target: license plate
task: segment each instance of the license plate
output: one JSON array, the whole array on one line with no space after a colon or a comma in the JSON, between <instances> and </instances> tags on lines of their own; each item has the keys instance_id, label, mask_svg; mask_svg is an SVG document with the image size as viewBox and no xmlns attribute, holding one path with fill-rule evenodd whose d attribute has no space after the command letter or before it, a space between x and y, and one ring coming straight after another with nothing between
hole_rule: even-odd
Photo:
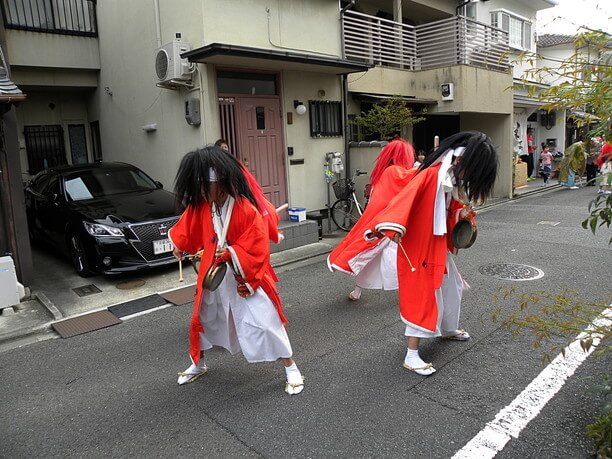
<instances>
[{"instance_id":1,"label":"license plate","mask_svg":"<svg viewBox=\"0 0 612 459\"><path fill-rule=\"evenodd\" d=\"M172 252L173 248L171 241L168 239L161 239L163 240L159 240L153 241L153 251L155 255L161 254L163 253Z\"/></svg>"}]
</instances>

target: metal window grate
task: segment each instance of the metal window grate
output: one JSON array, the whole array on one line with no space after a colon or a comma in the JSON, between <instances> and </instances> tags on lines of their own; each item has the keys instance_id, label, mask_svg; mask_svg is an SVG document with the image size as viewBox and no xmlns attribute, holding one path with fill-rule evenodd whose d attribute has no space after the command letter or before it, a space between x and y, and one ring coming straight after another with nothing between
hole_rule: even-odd
<instances>
[{"instance_id":1,"label":"metal window grate","mask_svg":"<svg viewBox=\"0 0 612 459\"><path fill-rule=\"evenodd\" d=\"M29 169L29 173L33 175L44 169L60 165L67 164L64 141L63 130L60 125L50 125L46 126L24 126L24 133Z\"/></svg>"},{"instance_id":2,"label":"metal window grate","mask_svg":"<svg viewBox=\"0 0 612 459\"><path fill-rule=\"evenodd\" d=\"M311 137L323 137L342 136L342 126L343 128L341 104L339 101L317 101L309 100L310 131Z\"/></svg>"},{"instance_id":3,"label":"metal window grate","mask_svg":"<svg viewBox=\"0 0 612 459\"><path fill-rule=\"evenodd\" d=\"M70 35L97 36L96 1L92 0L2 0L0 4L6 28Z\"/></svg>"},{"instance_id":4,"label":"metal window grate","mask_svg":"<svg viewBox=\"0 0 612 459\"><path fill-rule=\"evenodd\" d=\"M221 137L227 141L230 147L230 151L235 155L238 156L237 134L237 130L235 108L235 99L232 97L219 97L219 104L220 119L221 131Z\"/></svg>"}]
</instances>

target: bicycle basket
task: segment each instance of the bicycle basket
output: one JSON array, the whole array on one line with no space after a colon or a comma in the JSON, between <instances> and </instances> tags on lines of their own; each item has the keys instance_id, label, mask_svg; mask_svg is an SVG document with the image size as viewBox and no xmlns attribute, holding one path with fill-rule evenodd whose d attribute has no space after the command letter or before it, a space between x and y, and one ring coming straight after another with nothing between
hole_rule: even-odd
<instances>
[{"instance_id":1,"label":"bicycle basket","mask_svg":"<svg viewBox=\"0 0 612 459\"><path fill-rule=\"evenodd\" d=\"M337 199L346 199L348 198L350 193L350 189L348 185L348 180L346 179L340 179L332 184L333 188L335 194Z\"/></svg>"}]
</instances>

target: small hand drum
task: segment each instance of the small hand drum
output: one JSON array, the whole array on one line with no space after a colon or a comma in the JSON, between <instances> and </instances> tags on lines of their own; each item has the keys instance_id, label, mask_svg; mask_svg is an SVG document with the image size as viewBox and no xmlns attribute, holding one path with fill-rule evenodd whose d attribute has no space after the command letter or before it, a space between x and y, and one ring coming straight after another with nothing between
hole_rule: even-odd
<instances>
[{"instance_id":1,"label":"small hand drum","mask_svg":"<svg viewBox=\"0 0 612 459\"><path fill-rule=\"evenodd\" d=\"M219 263L213 263L209 268L206 273L204 277L203 284L204 288L210 291L215 291L219 286L223 280L227 270L227 262L221 262Z\"/></svg>"},{"instance_id":2,"label":"small hand drum","mask_svg":"<svg viewBox=\"0 0 612 459\"><path fill-rule=\"evenodd\" d=\"M475 224L469 219L460 219L454 227L451 235L453 246L458 249L463 249L471 247L475 241L477 236L477 229Z\"/></svg>"}]
</instances>

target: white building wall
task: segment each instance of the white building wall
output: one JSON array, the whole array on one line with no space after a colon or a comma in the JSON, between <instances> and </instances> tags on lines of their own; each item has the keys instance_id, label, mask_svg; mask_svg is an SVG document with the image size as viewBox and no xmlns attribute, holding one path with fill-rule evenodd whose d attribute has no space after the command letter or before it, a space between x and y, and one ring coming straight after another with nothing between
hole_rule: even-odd
<instances>
[{"instance_id":1,"label":"white building wall","mask_svg":"<svg viewBox=\"0 0 612 459\"><path fill-rule=\"evenodd\" d=\"M325 153L335 151L344 152L344 137L328 137L314 138L310 137L309 112L301 116L294 113L293 100L300 100L308 107L308 100L327 100L338 101L342 100L340 77L335 75L324 75L308 72L283 72L284 101L285 113L292 112L293 124L287 124L284 116L286 141L286 146L294 148L294 154L287 158L288 193L291 206L305 207L309 210L324 208L327 201L326 186L324 176ZM291 159L304 159L304 164L296 165L289 164Z\"/></svg>"},{"instance_id":2,"label":"white building wall","mask_svg":"<svg viewBox=\"0 0 612 459\"><path fill-rule=\"evenodd\" d=\"M157 44L154 2L142 0L107 0L98 3L101 67L97 100L90 107L99 113L101 134L104 159L129 161L140 167L170 188L181 158L186 152L215 141L220 135L220 127L214 65L199 64L194 75L194 90L170 90L156 87L154 68L154 54ZM339 6L337 1L313 0L268 2L263 0L190 0L158 0L162 44L169 43L178 31L192 49L213 43L219 43L341 57ZM325 151L343 151L343 138L310 138L308 114L300 117L293 112L293 124L288 126L284 115L285 145L294 147L294 156L285 158L288 194L291 205L315 209L324 207L326 201L325 188L318 183L323 181L323 164ZM281 71L281 100L284 114L294 111L293 100L341 100L340 77L336 75ZM198 127L188 125L184 118L184 99L190 96L200 97L202 125ZM141 127L148 124L157 124L157 131L147 134ZM290 165L289 159L304 159L304 165ZM247 65L239 69L249 71ZM326 96L319 96L321 89Z\"/></svg>"},{"instance_id":3,"label":"white building wall","mask_svg":"<svg viewBox=\"0 0 612 459\"><path fill-rule=\"evenodd\" d=\"M497 177L493 192L493 197L505 197L512 196L512 181L513 159L512 148L513 144L512 115L499 115L461 114L460 128L462 131L475 130L486 133L492 140L494 145L497 147L499 164Z\"/></svg>"},{"instance_id":4,"label":"white building wall","mask_svg":"<svg viewBox=\"0 0 612 459\"><path fill-rule=\"evenodd\" d=\"M524 53L535 53L536 49L535 42L536 18L537 10L533 4L529 2L523 2L515 0L490 0L485 2L479 1L477 8L477 20L486 24L491 24L490 12L498 10L504 10L510 14L517 16L527 21L531 22L531 47L528 49L521 49L511 48L509 58L513 67L513 74L514 78L521 78L526 70L531 68L535 65L527 62L523 58Z\"/></svg>"},{"instance_id":5,"label":"white building wall","mask_svg":"<svg viewBox=\"0 0 612 459\"><path fill-rule=\"evenodd\" d=\"M129 1L108 0L98 3L98 20L101 66L96 102L92 105L99 113L102 149L104 160L115 161L126 161L134 164L164 184L166 188L171 188L179 162L184 153L206 142L204 123L200 128L188 125L184 118L184 99L191 93L185 90L170 90L156 87L157 80L154 71L154 58L157 47L154 2L139 0ZM171 42L176 32L183 33L183 41L201 43L201 11L196 2L160 0L161 43ZM157 132L146 133L141 127L148 124L157 124ZM206 85L207 80L205 74L202 79Z\"/></svg>"},{"instance_id":6,"label":"white building wall","mask_svg":"<svg viewBox=\"0 0 612 459\"><path fill-rule=\"evenodd\" d=\"M204 44L216 43L231 43L239 45L263 48L282 49L312 53L329 54L337 57L341 55L339 12L339 5L338 1L322 0L275 1L259 0L202 0L203 9L202 24L204 32Z\"/></svg>"}]
</instances>

